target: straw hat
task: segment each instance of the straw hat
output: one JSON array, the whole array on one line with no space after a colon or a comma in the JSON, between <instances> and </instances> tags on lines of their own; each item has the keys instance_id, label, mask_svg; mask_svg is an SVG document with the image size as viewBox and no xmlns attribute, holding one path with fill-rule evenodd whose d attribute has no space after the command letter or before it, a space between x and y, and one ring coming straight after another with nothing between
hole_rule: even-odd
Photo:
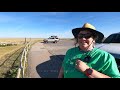
<instances>
[{"instance_id":1,"label":"straw hat","mask_svg":"<svg viewBox=\"0 0 120 90\"><path fill-rule=\"evenodd\" d=\"M87 30L91 32L96 33L94 34L98 36L98 40L102 40L104 37L103 33L100 32L96 30L96 28L92 25L88 23L85 23L82 28L76 28L72 29L72 33L76 39L77 37L77 36L81 30L82 31Z\"/></svg>"}]
</instances>

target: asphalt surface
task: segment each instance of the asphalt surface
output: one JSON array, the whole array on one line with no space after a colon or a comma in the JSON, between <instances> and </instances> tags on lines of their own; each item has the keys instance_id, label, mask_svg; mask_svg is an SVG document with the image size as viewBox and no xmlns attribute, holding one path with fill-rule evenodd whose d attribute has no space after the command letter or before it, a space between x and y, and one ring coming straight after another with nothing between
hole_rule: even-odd
<instances>
[{"instance_id":1,"label":"asphalt surface","mask_svg":"<svg viewBox=\"0 0 120 90\"><path fill-rule=\"evenodd\" d=\"M32 46L28 55L28 59L29 75L30 78L57 78L58 76L59 71L63 60L66 52L69 48L74 47L74 41L70 40L61 40L57 43L47 43L45 44L41 42L38 42Z\"/></svg>"}]
</instances>

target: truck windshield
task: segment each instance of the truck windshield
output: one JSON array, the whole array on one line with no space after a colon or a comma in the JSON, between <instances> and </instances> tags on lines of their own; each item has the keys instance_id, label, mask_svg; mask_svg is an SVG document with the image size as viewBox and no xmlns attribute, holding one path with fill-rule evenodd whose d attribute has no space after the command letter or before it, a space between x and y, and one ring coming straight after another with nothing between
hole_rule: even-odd
<instances>
[{"instance_id":1,"label":"truck windshield","mask_svg":"<svg viewBox=\"0 0 120 90\"><path fill-rule=\"evenodd\" d=\"M112 34L106 38L103 43L120 43L120 34Z\"/></svg>"},{"instance_id":2,"label":"truck windshield","mask_svg":"<svg viewBox=\"0 0 120 90\"><path fill-rule=\"evenodd\" d=\"M50 37L49 39L56 39L51 37Z\"/></svg>"}]
</instances>

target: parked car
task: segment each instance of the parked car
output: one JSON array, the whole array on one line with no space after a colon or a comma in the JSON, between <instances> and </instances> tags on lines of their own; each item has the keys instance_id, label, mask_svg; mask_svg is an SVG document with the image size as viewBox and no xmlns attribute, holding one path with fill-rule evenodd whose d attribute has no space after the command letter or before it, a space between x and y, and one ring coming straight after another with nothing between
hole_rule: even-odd
<instances>
[{"instance_id":1,"label":"parked car","mask_svg":"<svg viewBox=\"0 0 120 90\"><path fill-rule=\"evenodd\" d=\"M120 69L120 32L118 33L114 33L110 35L100 44L98 44L100 43L96 44L96 48L98 48L106 51L110 53L115 57L118 67L119 71Z\"/></svg>"},{"instance_id":2,"label":"parked car","mask_svg":"<svg viewBox=\"0 0 120 90\"><path fill-rule=\"evenodd\" d=\"M60 40L57 36L52 36L48 38L43 40L44 43L50 43L48 42L56 43Z\"/></svg>"}]
</instances>

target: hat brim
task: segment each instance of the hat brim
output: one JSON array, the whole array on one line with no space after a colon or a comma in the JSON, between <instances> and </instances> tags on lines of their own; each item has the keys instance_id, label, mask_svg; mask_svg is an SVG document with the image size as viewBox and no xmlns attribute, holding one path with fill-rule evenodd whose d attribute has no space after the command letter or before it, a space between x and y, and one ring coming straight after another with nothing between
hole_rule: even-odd
<instances>
[{"instance_id":1,"label":"hat brim","mask_svg":"<svg viewBox=\"0 0 120 90\"><path fill-rule=\"evenodd\" d=\"M88 28L74 28L76 29L72 29L72 33L76 39L80 31L88 30L89 31L95 33L98 37L98 42L101 42L103 40L104 36L102 33L96 30L95 30Z\"/></svg>"}]
</instances>

